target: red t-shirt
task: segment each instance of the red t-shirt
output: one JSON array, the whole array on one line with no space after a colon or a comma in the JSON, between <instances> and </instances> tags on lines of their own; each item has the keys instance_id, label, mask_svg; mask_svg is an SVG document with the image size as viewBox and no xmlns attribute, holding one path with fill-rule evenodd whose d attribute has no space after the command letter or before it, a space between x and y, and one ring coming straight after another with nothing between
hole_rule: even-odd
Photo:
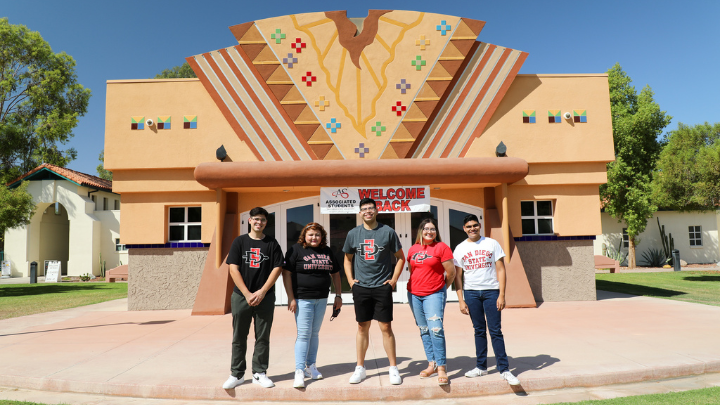
<instances>
[{"instance_id":1,"label":"red t-shirt","mask_svg":"<svg viewBox=\"0 0 720 405\"><path fill-rule=\"evenodd\" d=\"M427 296L440 290L445 284L445 270L441 262L453 261L453 255L449 246L442 242L436 242L429 245L414 244L409 250L407 259L411 270L411 274L407 286L408 291L417 296Z\"/></svg>"}]
</instances>

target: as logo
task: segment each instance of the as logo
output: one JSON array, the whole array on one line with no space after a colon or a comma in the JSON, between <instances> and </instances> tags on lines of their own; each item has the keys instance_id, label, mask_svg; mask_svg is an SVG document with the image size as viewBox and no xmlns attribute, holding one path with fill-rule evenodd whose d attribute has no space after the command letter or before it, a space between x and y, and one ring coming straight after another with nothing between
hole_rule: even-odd
<instances>
[{"instance_id":1,"label":"as logo","mask_svg":"<svg viewBox=\"0 0 720 405\"><path fill-rule=\"evenodd\" d=\"M411 257L411 261L412 260L417 263L423 263L424 260L427 259L431 258L433 256L428 255L424 252L416 252L418 253L414 253Z\"/></svg>"},{"instance_id":2,"label":"as logo","mask_svg":"<svg viewBox=\"0 0 720 405\"><path fill-rule=\"evenodd\" d=\"M243 258L247 264L248 263L251 268L259 268L261 263L270 258L262 253L261 254L260 248L251 248L248 252L247 250L243 256Z\"/></svg>"},{"instance_id":3,"label":"as logo","mask_svg":"<svg viewBox=\"0 0 720 405\"><path fill-rule=\"evenodd\" d=\"M375 244L374 239L365 239L363 243L360 243L360 248L358 249L363 256L365 261L371 261L376 260L376 256L380 251L384 250L384 247L381 247Z\"/></svg>"}]
</instances>

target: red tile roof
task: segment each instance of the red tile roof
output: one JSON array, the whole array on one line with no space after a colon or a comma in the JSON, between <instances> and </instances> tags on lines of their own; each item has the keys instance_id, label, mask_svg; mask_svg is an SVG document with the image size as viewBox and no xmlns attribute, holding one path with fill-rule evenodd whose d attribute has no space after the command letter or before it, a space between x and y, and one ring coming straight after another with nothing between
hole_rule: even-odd
<instances>
[{"instance_id":1,"label":"red tile roof","mask_svg":"<svg viewBox=\"0 0 720 405\"><path fill-rule=\"evenodd\" d=\"M83 173L62 167L46 163L44 163L10 182L8 185L18 182L44 169L51 171L67 179L83 186L100 189L108 191L112 191L112 181L103 179L99 177Z\"/></svg>"}]
</instances>

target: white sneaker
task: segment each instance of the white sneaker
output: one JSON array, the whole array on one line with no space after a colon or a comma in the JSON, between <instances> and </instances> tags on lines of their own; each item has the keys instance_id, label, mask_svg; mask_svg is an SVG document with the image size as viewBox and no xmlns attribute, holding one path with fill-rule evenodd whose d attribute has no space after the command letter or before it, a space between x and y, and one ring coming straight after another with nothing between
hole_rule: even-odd
<instances>
[{"instance_id":1,"label":"white sneaker","mask_svg":"<svg viewBox=\"0 0 720 405\"><path fill-rule=\"evenodd\" d=\"M477 367L465 373L465 377L472 378L483 376L488 374L488 370L482 370Z\"/></svg>"},{"instance_id":2,"label":"white sneaker","mask_svg":"<svg viewBox=\"0 0 720 405\"><path fill-rule=\"evenodd\" d=\"M510 385L520 385L520 381L509 371L507 371L500 374Z\"/></svg>"},{"instance_id":3,"label":"white sneaker","mask_svg":"<svg viewBox=\"0 0 720 405\"><path fill-rule=\"evenodd\" d=\"M232 389L244 383L244 379L243 377L239 378L239 379L234 376L231 375L225 382L222 387L224 388L222 389Z\"/></svg>"},{"instance_id":4,"label":"white sneaker","mask_svg":"<svg viewBox=\"0 0 720 405\"><path fill-rule=\"evenodd\" d=\"M389 369L389 375L390 383L394 385L399 385L402 383L402 379L399 373L397 366L391 366Z\"/></svg>"},{"instance_id":5,"label":"white sneaker","mask_svg":"<svg viewBox=\"0 0 720 405\"><path fill-rule=\"evenodd\" d=\"M269 388L274 387L274 383L267 377L265 373L257 373L253 374L253 383L261 385L262 387Z\"/></svg>"},{"instance_id":6,"label":"white sneaker","mask_svg":"<svg viewBox=\"0 0 720 405\"><path fill-rule=\"evenodd\" d=\"M349 383L354 384L360 383L362 380L366 378L366 369L362 366L356 366L354 373L350 376Z\"/></svg>"},{"instance_id":7,"label":"white sneaker","mask_svg":"<svg viewBox=\"0 0 720 405\"><path fill-rule=\"evenodd\" d=\"M324 379L322 375L319 371L316 366L316 364L311 364L310 366L306 367L305 372L305 376L314 380Z\"/></svg>"},{"instance_id":8,"label":"white sneaker","mask_svg":"<svg viewBox=\"0 0 720 405\"><path fill-rule=\"evenodd\" d=\"M304 381L305 375L304 370L300 369L296 369L293 387L296 388L304 388L305 386Z\"/></svg>"}]
</instances>

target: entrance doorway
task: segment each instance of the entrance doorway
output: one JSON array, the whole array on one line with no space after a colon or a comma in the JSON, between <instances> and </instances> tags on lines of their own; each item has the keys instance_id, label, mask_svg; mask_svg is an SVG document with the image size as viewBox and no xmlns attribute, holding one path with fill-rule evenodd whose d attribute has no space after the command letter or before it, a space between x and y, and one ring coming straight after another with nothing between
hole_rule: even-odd
<instances>
[{"instance_id":1,"label":"entrance doorway","mask_svg":"<svg viewBox=\"0 0 720 405\"><path fill-rule=\"evenodd\" d=\"M349 231L362 223L359 214L320 214L319 197L310 197L271 205L263 207L269 212L268 224L265 229L265 234L276 237L284 253L291 246L297 242L303 227L310 222L320 223L328 232L328 244L342 268L344 260L342 249ZM485 224L482 208L451 201L431 198L431 211L411 213L378 213L378 221L393 228L399 236L405 255L415 241L420 221L431 216L438 222L438 228L441 239L453 249L467 237L463 230L463 218L469 214L477 214L482 226L481 234L485 235ZM407 284L410 274L406 264L398 281L393 297L396 303L407 303ZM276 305L287 305L287 297L281 278L276 284ZM352 296L344 271L341 271L343 303L353 303ZM240 227L242 235L248 232L249 212L243 212ZM448 301L457 301L457 295L453 285L448 292ZM333 285L332 294L336 293Z\"/></svg>"}]
</instances>

